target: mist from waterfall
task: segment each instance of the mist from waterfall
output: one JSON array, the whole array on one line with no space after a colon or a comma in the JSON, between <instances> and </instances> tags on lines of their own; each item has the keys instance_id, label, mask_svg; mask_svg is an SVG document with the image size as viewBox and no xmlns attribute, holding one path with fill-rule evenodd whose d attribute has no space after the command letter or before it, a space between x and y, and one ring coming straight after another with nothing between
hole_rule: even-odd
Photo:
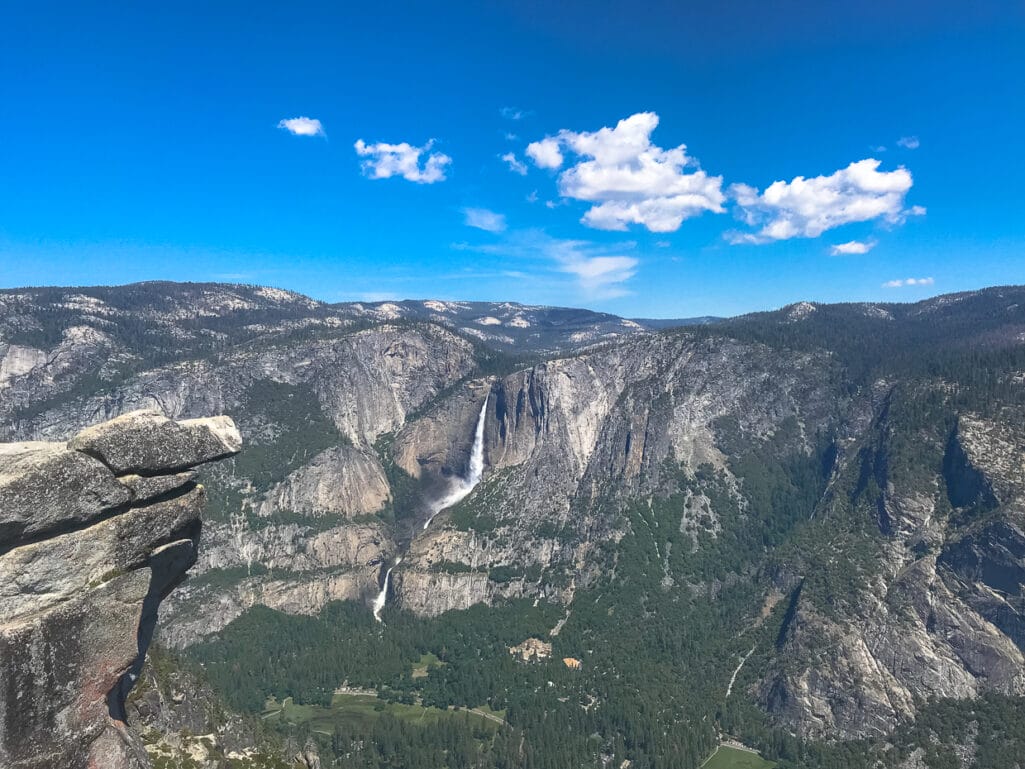
<instances>
[{"instance_id":1,"label":"mist from waterfall","mask_svg":"<svg viewBox=\"0 0 1025 769\"><path fill-rule=\"evenodd\" d=\"M463 478L459 478L445 495L430 505L430 514L423 527L425 531L437 514L443 510L453 506L466 497L480 481L483 470L483 441L486 412L490 394L486 397L478 417L467 475Z\"/></svg>"}]
</instances>

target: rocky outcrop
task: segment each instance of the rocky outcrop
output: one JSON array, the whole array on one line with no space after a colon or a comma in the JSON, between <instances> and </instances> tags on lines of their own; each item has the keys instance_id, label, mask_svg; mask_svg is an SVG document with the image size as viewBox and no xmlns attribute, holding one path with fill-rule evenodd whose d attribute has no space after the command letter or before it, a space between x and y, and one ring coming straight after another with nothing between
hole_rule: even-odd
<instances>
[{"instance_id":1,"label":"rocky outcrop","mask_svg":"<svg viewBox=\"0 0 1025 769\"><path fill-rule=\"evenodd\" d=\"M23 376L46 364L47 360L46 353L36 348L17 345L8 345L0 355L0 387L3 387L16 378Z\"/></svg>"},{"instance_id":2,"label":"rocky outcrop","mask_svg":"<svg viewBox=\"0 0 1025 769\"><path fill-rule=\"evenodd\" d=\"M1016 645L944 584L936 569L935 556L914 562L887 590L882 600L866 594L862 608L853 616L828 616L806 601L800 605L780 653L785 663L762 691L763 703L776 718L804 736L819 739L882 737L890 733L894 725L915 715L919 703L930 697L971 699L988 690L1014 696L1025 693L1025 657Z\"/></svg>"},{"instance_id":3,"label":"rocky outcrop","mask_svg":"<svg viewBox=\"0 0 1025 769\"><path fill-rule=\"evenodd\" d=\"M478 603L490 603L498 593L494 584L490 582L486 572L446 573L408 569L396 573L393 585L403 607L422 615L432 616L451 610L466 609Z\"/></svg>"},{"instance_id":4,"label":"rocky outcrop","mask_svg":"<svg viewBox=\"0 0 1025 769\"><path fill-rule=\"evenodd\" d=\"M100 461L78 452L68 450L64 445L39 442L0 445L0 547L8 549L22 543L57 533L60 529L84 524L124 505L132 499L133 493Z\"/></svg>"},{"instance_id":5,"label":"rocky outcrop","mask_svg":"<svg viewBox=\"0 0 1025 769\"><path fill-rule=\"evenodd\" d=\"M268 492L258 509L259 516L272 516L279 511L295 512L313 517L336 515L350 518L378 512L390 499L389 484L379 460L370 452L349 446L338 446L319 454Z\"/></svg>"},{"instance_id":6,"label":"rocky outcrop","mask_svg":"<svg viewBox=\"0 0 1025 769\"><path fill-rule=\"evenodd\" d=\"M0 450L0 678L0 765L17 769L51 766L114 769L149 765L140 743L125 721L125 699L139 672L156 623L159 602L178 584L196 558L205 492L184 469L238 452L242 440L230 419L219 417L175 423L154 412L135 412L82 432L66 444L29 443L5 445Z\"/></svg>"},{"instance_id":7,"label":"rocky outcrop","mask_svg":"<svg viewBox=\"0 0 1025 769\"><path fill-rule=\"evenodd\" d=\"M552 654L552 644L536 638L528 638L523 642L515 646L509 647L509 653L515 657L519 657L524 662L532 662L541 661L550 658Z\"/></svg>"},{"instance_id":8,"label":"rocky outcrop","mask_svg":"<svg viewBox=\"0 0 1025 769\"><path fill-rule=\"evenodd\" d=\"M757 694L778 721L802 736L820 739L878 738L888 735L897 723L914 717L920 704L932 697L969 700L987 692L1019 696L1025 694L1025 440L1018 417L997 421L963 414L945 447L937 435L929 457L943 455L943 476L916 479L905 470L895 480L885 462L874 461L882 486L879 501L871 506L880 530L877 573L861 591L851 591L831 607L802 594L795 603L793 617L780 641L777 657ZM849 564L850 571L866 567Z\"/></svg>"},{"instance_id":9,"label":"rocky outcrop","mask_svg":"<svg viewBox=\"0 0 1025 769\"><path fill-rule=\"evenodd\" d=\"M225 416L176 422L169 420L158 411L136 411L83 430L68 442L68 448L97 458L116 475L134 474L149 475L171 473L206 462L227 457L239 452L241 445L241 437L231 420Z\"/></svg>"},{"instance_id":10,"label":"rocky outcrop","mask_svg":"<svg viewBox=\"0 0 1025 769\"><path fill-rule=\"evenodd\" d=\"M241 766L251 769L277 769L304 765L288 760L304 743L269 733L257 717L240 715L226 708L223 701L205 681L186 668L160 647L154 647L126 704L129 722L141 734L145 749L157 767L189 767L193 769L230 769Z\"/></svg>"}]
</instances>

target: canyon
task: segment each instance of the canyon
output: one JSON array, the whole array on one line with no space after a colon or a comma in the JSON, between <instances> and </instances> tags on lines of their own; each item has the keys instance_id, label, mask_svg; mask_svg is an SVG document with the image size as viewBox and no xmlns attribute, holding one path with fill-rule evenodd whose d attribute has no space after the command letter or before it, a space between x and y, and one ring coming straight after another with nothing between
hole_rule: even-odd
<instances>
[{"instance_id":1,"label":"canyon","mask_svg":"<svg viewBox=\"0 0 1025 769\"><path fill-rule=\"evenodd\" d=\"M231 414L247 450L198 471L209 500L193 575L164 600L158 638L179 651L215 635L257 605L310 617L339 599L426 616L523 599L572 607L575 594L617 574L617 543L649 526L664 589L712 597L740 578L756 585L769 612L785 613L775 645L727 662L728 695L748 697L779 726L807 740L882 738L917 713L927 698L1025 694L1025 491L1019 341L1025 292L1013 287L931 300L917 305L801 305L720 323L658 330L604 316L545 314L545 309L429 302L334 306L276 290L241 286L146 284L131 288L0 291L0 436L17 441L68 441L90 425L141 409L174 421ZM984 398L963 393L947 373L883 365L886 348L862 347L877 338L938 360L971 347L993 351ZM703 578L686 564L762 526L782 534L744 552L749 563ZM806 474L815 497L784 524L762 520L781 492L761 492L791 466ZM54 517L84 516L51 503ZM466 491L441 507L431 505L453 491ZM653 504L668 517L647 519ZM28 524L12 521L13 537Z\"/></svg>"}]
</instances>

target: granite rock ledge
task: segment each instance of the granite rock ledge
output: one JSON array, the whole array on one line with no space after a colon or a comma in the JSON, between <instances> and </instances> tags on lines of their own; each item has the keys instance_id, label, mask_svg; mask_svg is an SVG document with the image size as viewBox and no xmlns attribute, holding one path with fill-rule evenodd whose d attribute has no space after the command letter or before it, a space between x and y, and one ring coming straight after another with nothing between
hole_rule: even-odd
<instances>
[{"instance_id":1,"label":"granite rock ledge","mask_svg":"<svg viewBox=\"0 0 1025 769\"><path fill-rule=\"evenodd\" d=\"M125 721L124 701L140 671L156 622L159 603L183 578L196 559L205 495L189 468L232 455L241 449L241 437L232 420L224 416L175 422L152 410L133 412L85 429L66 443L27 442L0 445L0 766L16 769L59 767L70 769L137 769L150 765L140 741Z\"/></svg>"}]
</instances>

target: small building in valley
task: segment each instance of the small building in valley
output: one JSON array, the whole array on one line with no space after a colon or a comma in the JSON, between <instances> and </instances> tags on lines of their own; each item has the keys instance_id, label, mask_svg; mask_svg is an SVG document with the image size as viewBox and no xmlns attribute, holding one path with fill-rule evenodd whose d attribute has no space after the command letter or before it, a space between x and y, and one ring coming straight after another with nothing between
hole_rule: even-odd
<instances>
[{"instance_id":1,"label":"small building in valley","mask_svg":"<svg viewBox=\"0 0 1025 769\"><path fill-rule=\"evenodd\" d=\"M563 658L563 662L566 667L573 670L578 670L581 668L582 664L580 660L572 657L566 657L568 658Z\"/></svg>"}]
</instances>

